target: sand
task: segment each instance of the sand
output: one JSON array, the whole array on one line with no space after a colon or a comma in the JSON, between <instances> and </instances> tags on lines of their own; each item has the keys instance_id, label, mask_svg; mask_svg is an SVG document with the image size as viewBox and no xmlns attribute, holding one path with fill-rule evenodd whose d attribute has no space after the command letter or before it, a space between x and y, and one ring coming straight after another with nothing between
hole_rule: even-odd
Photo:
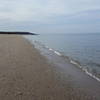
<instances>
[{"instance_id":1,"label":"sand","mask_svg":"<svg viewBox=\"0 0 100 100\"><path fill-rule=\"evenodd\" d=\"M56 66L52 64L49 63L46 58L45 58L40 54L38 50L37 50L26 40L20 36L12 35L0 35L0 100L97 100L95 96L90 95L84 92L84 91L77 88L74 88L72 84L70 82L64 75L64 74L56 70Z\"/></svg>"}]
</instances>

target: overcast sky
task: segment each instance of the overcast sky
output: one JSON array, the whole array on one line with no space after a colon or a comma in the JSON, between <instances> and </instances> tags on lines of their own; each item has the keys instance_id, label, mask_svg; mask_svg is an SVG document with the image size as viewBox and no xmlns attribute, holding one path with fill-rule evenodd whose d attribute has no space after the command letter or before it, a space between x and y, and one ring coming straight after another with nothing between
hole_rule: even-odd
<instances>
[{"instance_id":1,"label":"overcast sky","mask_svg":"<svg viewBox=\"0 0 100 100\"><path fill-rule=\"evenodd\" d=\"M100 32L100 0L0 0L0 31L29 31L39 33L89 33Z\"/></svg>"}]
</instances>

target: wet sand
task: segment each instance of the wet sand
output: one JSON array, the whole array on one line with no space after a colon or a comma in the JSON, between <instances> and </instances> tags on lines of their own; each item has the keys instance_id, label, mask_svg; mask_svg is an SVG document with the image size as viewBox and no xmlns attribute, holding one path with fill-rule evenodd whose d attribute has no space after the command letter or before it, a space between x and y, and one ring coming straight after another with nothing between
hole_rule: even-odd
<instances>
[{"instance_id":1,"label":"wet sand","mask_svg":"<svg viewBox=\"0 0 100 100\"><path fill-rule=\"evenodd\" d=\"M64 73L57 69L57 66L52 64L47 61L47 59L42 56L41 55L29 42L20 36L12 35L0 35L0 100L100 100L96 96L86 92L82 89L73 86L74 83L71 82L70 76L68 76L66 77Z\"/></svg>"}]
</instances>

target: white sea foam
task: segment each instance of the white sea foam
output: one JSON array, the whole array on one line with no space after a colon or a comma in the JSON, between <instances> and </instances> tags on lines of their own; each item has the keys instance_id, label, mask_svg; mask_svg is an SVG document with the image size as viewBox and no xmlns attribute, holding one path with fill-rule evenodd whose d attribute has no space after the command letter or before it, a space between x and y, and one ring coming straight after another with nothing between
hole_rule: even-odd
<instances>
[{"instance_id":1,"label":"white sea foam","mask_svg":"<svg viewBox=\"0 0 100 100\"><path fill-rule=\"evenodd\" d=\"M100 82L100 79L91 73L90 72L89 73L87 69L83 68L82 70L88 75L92 77L98 81Z\"/></svg>"},{"instance_id":2,"label":"white sea foam","mask_svg":"<svg viewBox=\"0 0 100 100\"><path fill-rule=\"evenodd\" d=\"M70 63L75 65L81 69L82 69L82 72L83 70L86 74L100 82L100 79L91 73L85 68L84 68L78 64L78 63L73 60L70 60ZM49 46L46 46L41 43L37 41L34 41L36 44L41 45L49 50L54 52L56 54L60 56L62 56L62 54L57 51L53 50L54 49L47 47ZM33 41L28 39L32 44L33 44ZM25 38L26 38L26 37L25 36Z\"/></svg>"},{"instance_id":3,"label":"white sea foam","mask_svg":"<svg viewBox=\"0 0 100 100\"><path fill-rule=\"evenodd\" d=\"M61 56L61 53L60 53L56 51L54 51L54 53L60 56Z\"/></svg>"},{"instance_id":4,"label":"white sea foam","mask_svg":"<svg viewBox=\"0 0 100 100\"><path fill-rule=\"evenodd\" d=\"M51 51L53 51L53 49L51 48L48 49Z\"/></svg>"},{"instance_id":5,"label":"white sea foam","mask_svg":"<svg viewBox=\"0 0 100 100\"><path fill-rule=\"evenodd\" d=\"M100 79L91 73L85 68L84 68L81 66L76 62L72 60L70 60L70 64L71 63L75 65L77 65L77 67L81 68L86 74L100 82Z\"/></svg>"},{"instance_id":6,"label":"white sea foam","mask_svg":"<svg viewBox=\"0 0 100 100\"><path fill-rule=\"evenodd\" d=\"M70 63L75 64L73 65L77 65L77 63L75 61L71 60L70 59Z\"/></svg>"},{"instance_id":7,"label":"white sea foam","mask_svg":"<svg viewBox=\"0 0 100 100\"><path fill-rule=\"evenodd\" d=\"M76 65L80 68L82 68L82 66L81 66L76 62L72 60L70 60L70 63Z\"/></svg>"},{"instance_id":8,"label":"white sea foam","mask_svg":"<svg viewBox=\"0 0 100 100\"><path fill-rule=\"evenodd\" d=\"M52 51L56 54L60 56L61 56L61 53L57 52L59 51L52 50L54 49L47 47L49 46L44 46L51 51Z\"/></svg>"}]
</instances>

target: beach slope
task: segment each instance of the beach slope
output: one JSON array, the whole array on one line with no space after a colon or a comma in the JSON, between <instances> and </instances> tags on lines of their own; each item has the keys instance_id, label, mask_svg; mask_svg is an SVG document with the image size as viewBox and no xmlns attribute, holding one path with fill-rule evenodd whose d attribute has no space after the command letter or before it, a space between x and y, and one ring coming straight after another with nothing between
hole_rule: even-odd
<instances>
[{"instance_id":1,"label":"beach slope","mask_svg":"<svg viewBox=\"0 0 100 100\"><path fill-rule=\"evenodd\" d=\"M73 88L72 84L70 83L71 82L66 80L68 79L64 77L63 73L61 73L57 72L55 65L48 63L46 59L42 56L39 53L29 42L20 36L12 35L0 35L0 100L96 100L96 97L92 97L92 96L77 88Z\"/></svg>"}]
</instances>

